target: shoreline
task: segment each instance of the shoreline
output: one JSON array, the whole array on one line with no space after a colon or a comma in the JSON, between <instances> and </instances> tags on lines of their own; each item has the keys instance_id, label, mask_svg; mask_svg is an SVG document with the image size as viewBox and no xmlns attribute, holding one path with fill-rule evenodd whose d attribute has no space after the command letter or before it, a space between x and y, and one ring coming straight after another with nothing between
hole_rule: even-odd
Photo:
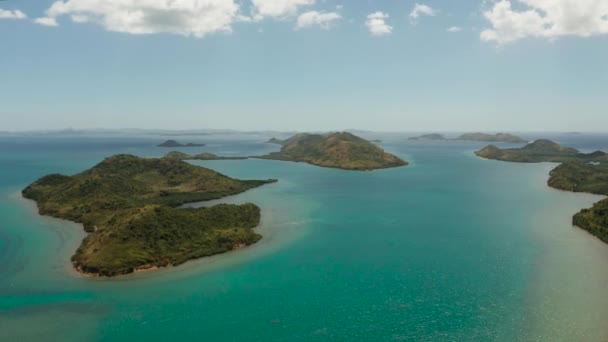
<instances>
[{"instance_id":1,"label":"shoreline","mask_svg":"<svg viewBox=\"0 0 608 342\"><path fill-rule=\"evenodd\" d=\"M68 260L65 264L68 274L75 275L85 278L94 279L110 279L120 277L124 277L154 271L174 268L196 260L208 259L215 256L222 255L235 251L242 250L252 246L256 244L264 238L264 236L258 240L250 245L243 243L237 244L230 250L220 253L190 259L178 265L159 266L150 264L139 266L131 272L119 274L112 276L105 276L98 273L91 273L83 271L81 267L74 264L71 260L78 246L68 254ZM69 234L76 232L82 232L82 235L78 235L78 245L91 233L85 232L83 224L69 220L53 216L40 214L37 202L35 200L24 197L21 191L17 190L10 195L11 198L30 211L31 216L34 217L49 219L62 225L74 225L76 229L70 229ZM221 201L225 198L211 200L187 203L181 205L175 208L185 208L193 204L211 202L209 201L217 202ZM261 215L259 224L251 230L257 230L261 225L262 217ZM240 193L228 196L226 198L235 197L248 191L245 191ZM221 203L215 203L211 206L216 205Z\"/></svg>"}]
</instances>

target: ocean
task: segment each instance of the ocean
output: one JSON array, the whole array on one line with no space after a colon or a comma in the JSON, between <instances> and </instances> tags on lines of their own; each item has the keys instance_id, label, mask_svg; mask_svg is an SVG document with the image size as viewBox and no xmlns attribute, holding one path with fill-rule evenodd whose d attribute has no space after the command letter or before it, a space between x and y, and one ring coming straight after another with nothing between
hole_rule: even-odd
<instances>
[{"instance_id":1,"label":"ocean","mask_svg":"<svg viewBox=\"0 0 608 342\"><path fill-rule=\"evenodd\" d=\"M120 153L156 158L171 150L154 146L167 139L207 143L205 147L180 148L185 153L209 152L227 156L258 155L277 150L279 146L265 143L268 134L227 133L184 137L170 137L148 134L128 135L0 135L0 341L497 341L604 341L608 336L608 245L570 224L572 215L603 197L558 191L546 186L547 174L556 164L521 164L482 160L472 153L485 143L438 141L407 141L407 134L369 133L367 137L382 139L381 147L411 162L405 167L368 172L360 172L321 168L306 164L254 159L193 162L233 177L248 179L278 178L279 182L214 202L191 205L253 202L262 208L261 241L251 247L165 269L109 279L96 279L79 276L70 266L69 259L86 233L77 224L38 215L34 203L21 197L20 190L43 175L51 173L75 174L95 165L105 157ZM596 134L528 134L530 139L544 136L585 151L608 148L608 136Z\"/></svg>"}]
</instances>

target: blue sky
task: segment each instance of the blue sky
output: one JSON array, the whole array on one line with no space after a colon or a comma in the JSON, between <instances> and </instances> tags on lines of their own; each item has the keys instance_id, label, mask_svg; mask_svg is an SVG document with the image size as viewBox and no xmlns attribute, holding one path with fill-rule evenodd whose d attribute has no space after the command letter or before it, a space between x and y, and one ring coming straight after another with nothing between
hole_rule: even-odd
<instances>
[{"instance_id":1,"label":"blue sky","mask_svg":"<svg viewBox=\"0 0 608 342\"><path fill-rule=\"evenodd\" d=\"M173 129L208 128L303 130L369 129L383 131L530 131L604 131L608 124L608 2L601 0L408 1L404 0L350 1L316 0L178 0L178 5L168 0L81 0L45 1L9 0L0 2L0 130L83 128L162 128Z\"/></svg>"}]
</instances>

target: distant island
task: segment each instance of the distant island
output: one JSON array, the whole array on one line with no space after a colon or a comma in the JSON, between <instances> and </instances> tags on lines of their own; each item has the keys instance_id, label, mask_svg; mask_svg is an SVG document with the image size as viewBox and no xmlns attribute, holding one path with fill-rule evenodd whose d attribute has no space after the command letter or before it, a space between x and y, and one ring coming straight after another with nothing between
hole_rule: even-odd
<instances>
[{"instance_id":1,"label":"distant island","mask_svg":"<svg viewBox=\"0 0 608 342\"><path fill-rule=\"evenodd\" d=\"M174 147L172 148L179 147L200 147L205 146L205 144L199 143L192 143L182 144L178 142L175 140L166 140L166 141L156 146L161 147Z\"/></svg>"},{"instance_id":2,"label":"distant island","mask_svg":"<svg viewBox=\"0 0 608 342\"><path fill-rule=\"evenodd\" d=\"M128 155L117 155L105 159L94 167L73 176L54 174L45 176L30 185L22 191L24 197L36 201L40 214L82 223L88 234L72 258L73 265L81 273L99 276L113 276L184 263L188 260L225 252L255 243L262 237L252 229L260 222L260 210L255 204L232 205L222 204L207 208L176 208L185 203L216 199L239 193L277 180L241 180L233 179L206 168L167 158L149 159Z\"/></svg>"},{"instance_id":3,"label":"distant island","mask_svg":"<svg viewBox=\"0 0 608 342\"><path fill-rule=\"evenodd\" d=\"M177 151L172 151L168 153L162 158L177 160L241 160L248 159L248 157L230 157L218 156L214 154L210 153L203 153L191 155Z\"/></svg>"},{"instance_id":4,"label":"distant island","mask_svg":"<svg viewBox=\"0 0 608 342\"><path fill-rule=\"evenodd\" d=\"M521 143L527 143L528 141L514 135L505 133L488 134L484 133L465 133L456 138L455 140L468 141L496 142Z\"/></svg>"},{"instance_id":5,"label":"distant island","mask_svg":"<svg viewBox=\"0 0 608 342\"><path fill-rule=\"evenodd\" d=\"M418 136L407 138L410 140L446 140L446 139L442 134L432 133L430 134L425 134Z\"/></svg>"},{"instance_id":6,"label":"distant island","mask_svg":"<svg viewBox=\"0 0 608 342\"><path fill-rule=\"evenodd\" d=\"M269 142L282 145L281 151L255 158L300 162L305 162L310 164L324 167L363 171L395 167L407 165L407 162L391 154L387 153L382 149L369 141L347 132L324 134L313 134L303 133L297 134L286 140L280 140L273 137Z\"/></svg>"},{"instance_id":7,"label":"distant island","mask_svg":"<svg viewBox=\"0 0 608 342\"><path fill-rule=\"evenodd\" d=\"M273 137L267 141L266 142L266 143L270 143L282 145L284 141L276 138L274 137Z\"/></svg>"},{"instance_id":8,"label":"distant island","mask_svg":"<svg viewBox=\"0 0 608 342\"><path fill-rule=\"evenodd\" d=\"M556 162L581 161L587 162L594 161L608 161L608 155L601 151L586 154L580 152L576 149L562 146L552 141L545 139L539 139L520 148L514 148L502 149L492 145L487 146L480 150L475 152L475 155L488 159L516 162Z\"/></svg>"},{"instance_id":9,"label":"distant island","mask_svg":"<svg viewBox=\"0 0 608 342\"><path fill-rule=\"evenodd\" d=\"M550 187L566 191L591 193L608 196L608 153L597 151L590 153L582 153L574 148L566 147L545 139L540 139L521 148L507 149L500 149L492 144L474 153L482 158L505 161L526 163L543 162L555 162L562 163L550 172L548 183ZM608 198L598 202L591 209L583 209L573 217L573 225L588 231L608 244Z\"/></svg>"}]
</instances>

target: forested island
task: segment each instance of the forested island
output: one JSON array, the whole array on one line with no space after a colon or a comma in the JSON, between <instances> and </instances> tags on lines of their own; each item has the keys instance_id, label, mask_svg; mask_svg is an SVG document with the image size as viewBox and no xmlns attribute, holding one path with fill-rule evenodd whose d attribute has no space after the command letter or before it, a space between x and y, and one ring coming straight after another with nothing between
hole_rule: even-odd
<instances>
[{"instance_id":1,"label":"forested island","mask_svg":"<svg viewBox=\"0 0 608 342\"><path fill-rule=\"evenodd\" d=\"M337 132L326 134L315 134L301 133L285 140L273 138L267 142L279 144L282 146L281 151L262 156L255 158L300 162L305 162L314 165L331 168L336 168L348 170L366 171L407 165L407 162L391 154L387 153L382 149L369 141L347 132Z\"/></svg>"},{"instance_id":2,"label":"forested island","mask_svg":"<svg viewBox=\"0 0 608 342\"><path fill-rule=\"evenodd\" d=\"M241 160L248 159L248 157L232 157L218 156L214 154L205 152L206 153L202 153L191 155L177 151L172 151L168 153L162 158L177 160Z\"/></svg>"},{"instance_id":3,"label":"forested island","mask_svg":"<svg viewBox=\"0 0 608 342\"><path fill-rule=\"evenodd\" d=\"M562 163L551 171L548 182L549 187L567 191L591 193L608 196L608 153L597 151L590 153L583 153L573 148L562 146L549 140L540 139L521 148L511 149L501 149L491 145L474 153L480 157L504 161L528 163L539 162L555 162ZM594 204L592 208L582 210L573 216L573 225L588 231L608 244L608 198Z\"/></svg>"},{"instance_id":4,"label":"forested island","mask_svg":"<svg viewBox=\"0 0 608 342\"><path fill-rule=\"evenodd\" d=\"M429 133L431 134L421 134L423 135L408 138L408 140L446 140L445 136L444 136L441 134L433 133Z\"/></svg>"},{"instance_id":5,"label":"forested island","mask_svg":"<svg viewBox=\"0 0 608 342\"><path fill-rule=\"evenodd\" d=\"M482 133L476 132L478 133L466 133L459 136L454 140L469 141L494 142L520 143L527 143L528 141L514 135L506 133L502 133L490 134Z\"/></svg>"},{"instance_id":6,"label":"forested island","mask_svg":"<svg viewBox=\"0 0 608 342\"><path fill-rule=\"evenodd\" d=\"M175 140L166 140L166 141L156 146L161 147L167 147L169 148L174 147L172 148L179 147L200 147L205 146L205 144L199 143L192 143L182 144L178 142Z\"/></svg>"},{"instance_id":7,"label":"forested island","mask_svg":"<svg viewBox=\"0 0 608 342\"><path fill-rule=\"evenodd\" d=\"M185 203L216 199L239 193L277 180L237 180L208 169L170 158L150 159L127 155L117 155L105 159L91 169L72 176L53 174L45 176L30 185L22 191L24 197L36 201L41 214L81 223L89 234L83 241L72 258L73 266L82 273L99 276L114 276L154 268L181 264L188 260L225 252L255 243L262 237L252 229L260 222L260 210L255 204L232 205L222 204L207 208L176 208Z\"/></svg>"},{"instance_id":8,"label":"forested island","mask_svg":"<svg viewBox=\"0 0 608 342\"><path fill-rule=\"evenodd\" d=\"M476 155L488 159L516 162L560 162L558 163L573 161L585 162L598 161L608 161L608 156L605 152L599 151L587 154L579 152L578 150L560 145L550 140L544 139L539 139L520 148L513 148L503 149L499 148L494 145L490 145L480 150L475 152Z\"/></svg>"}]
</instances>

